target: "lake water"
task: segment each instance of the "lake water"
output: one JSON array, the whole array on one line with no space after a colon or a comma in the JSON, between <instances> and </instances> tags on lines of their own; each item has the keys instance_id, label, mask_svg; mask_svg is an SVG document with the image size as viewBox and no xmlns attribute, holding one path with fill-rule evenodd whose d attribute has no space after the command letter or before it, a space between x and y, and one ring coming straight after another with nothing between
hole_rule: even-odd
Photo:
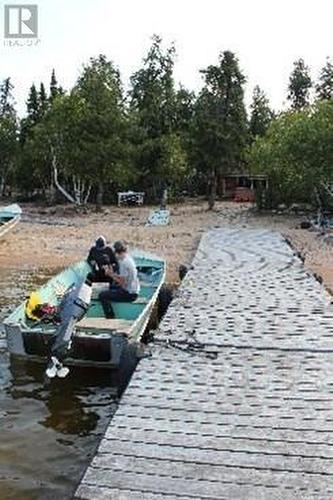
<instances>
[{"instance_id":1,"label":"lake water","mask_svg":"<svg viewBox=\"0 0 333 500\"><path fill-rule=\"evenodd\" d=\"M45 379L43 366L32 363L10 360L6 347L4 335L0 333L0 500L30 500L41 499L64 500L71 497L94 452L107 425L116 409L121 387L125 386L126 380L119 380L119 374L110 371L74 369L66 379L49 381ZM5 272L0 269L0 321L4 318L12 308L25 298L26 294L49 277L49 272L13 271Z\"/></svg>"}]
</instances>

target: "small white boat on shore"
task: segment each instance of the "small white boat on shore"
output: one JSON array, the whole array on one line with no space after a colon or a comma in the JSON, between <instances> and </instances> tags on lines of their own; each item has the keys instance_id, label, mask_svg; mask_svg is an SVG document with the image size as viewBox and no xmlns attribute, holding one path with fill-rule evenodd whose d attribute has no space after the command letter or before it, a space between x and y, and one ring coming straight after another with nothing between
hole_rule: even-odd
<instances>
[{"instance_id":1,"label":"small white boat on shore","mask_svg":"<svg viewBox=\"0 0 333 500\"><path fill-rule=\"evenodd\" d=\"M0 207L0 237L4 236L7 232L13 228L20 220L22 214L22 210L18 204L14 204L4 207Z\"/></svg>"}]
</instances>

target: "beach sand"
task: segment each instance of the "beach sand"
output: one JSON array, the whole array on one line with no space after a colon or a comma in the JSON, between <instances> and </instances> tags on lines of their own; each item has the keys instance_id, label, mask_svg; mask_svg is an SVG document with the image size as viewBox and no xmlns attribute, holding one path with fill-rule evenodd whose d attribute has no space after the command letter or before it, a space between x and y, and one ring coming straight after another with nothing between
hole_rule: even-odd
<instances>
[{"instance_id":1,"label":"beach sand","mask_svg":"<svg viewBox=\"0 0 333 500\"><path fill-rule=\"evenodd\" d=\"M170 225L165 227L147 227L145 223L153 207L139 207L119 208L114 206L106 207L98 213L92 208L85 213L78 213L71 206L60 206L48 208L28 204L23 206L23 218L14 230L0 240L0 269L38 269L57 270L85 257L95 238L103 234L111 242L124 238L130 245L163 256L167 262L167 283L178 283L178 268L180 264L190 264L202 234L211 228L224 227L261 227L278 231L290 239L294 246L305 257L305 266L322 277L326 286L333 291L333 247L315 232L299 229L300 222L304 217L281 215L260 215L248 204L238 204L231 202L218 202L214 211L207 211L207 204L203 201L195 201L184 204L170 205L171 217Z\"/></svg>"}]
</instances>

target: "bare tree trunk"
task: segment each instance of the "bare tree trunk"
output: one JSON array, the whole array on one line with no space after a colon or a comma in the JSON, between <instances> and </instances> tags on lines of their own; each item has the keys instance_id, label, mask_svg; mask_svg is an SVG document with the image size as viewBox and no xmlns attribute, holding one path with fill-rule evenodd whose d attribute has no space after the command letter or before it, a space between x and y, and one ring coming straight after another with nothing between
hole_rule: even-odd
<instances>
[{"instance_id":1,"label":"bare tree trunk","mask_svg":"<svg viewBox=\"0 0 333 500\"><path fill-rule=\"evenodd\" d=\"M90 183L86 192L86 194L84 198L84 205L86 205L88 201L91 191L92 186Z\"/></svg>"},{"instance_id":2,"label":"bare tree trunk","mask_svg":"<svg viewBox=\"0 0 333 500\"><path fill-rule=\"evenodd\" d=\"M104 191L104 184L101 180L98 184L98 188L97 192L96 203L98 207L101 207L103 203Z\"/></svg>"},{"instance_id":3,"label":"bare tree trunk","mask_svg":"<svg viewBox=\"0 0 333 500\"><path fill-rule=\"evenodd\" d=\"M74 197L76 205L80 206L81 204L81 194L82 190L81 185L81 180L74 175L72 177L73 189L74 193Z\"/></svg>"},{"instance_id":4,"label":"bare tree trunk","mask_svg":"<svg viewBox=\"0 0 333 500\"><path fill-rule=\"evenodd\" d=\"M52 205L55 203L56 195L56 190L54 180L54 175L52 175L52 178L50 183L48 187L42 188L48 193L47 200L48 204Z\"/></svg>"},{"instance_id":5,"label":"bare tree trunk","mask_svg":"<svg viewBox=\"0 0 333 500\"><path fill-rule=\"evenodd\" d=\"M5 180L5 176L1 176L0 185L0 196L3 197L5 192L6 183Z\"/></svg>"},{"instance_id":6,"label":"bare tree trunk","mask_svg":"<svg viewBox=\"0 0 333 500\"><path fill-rule=\"evenodd\" d=\"M161 200L160 208L163 210L167 209L166 208L168 195L168 188L165 186L163 189Z\"/></svg>"},{"instance_id":7,"label":"bare tree trunk","mask_svg":"<svg viewBox=\"0 0 333 500\"><path fill-rule=\"evenodd\" d=\"M321 184L322 186L328 194L332 197L333 197L333 193L332 186L328 186L328 185L322 182Z\"/></svg>"},{"instance_id":8,"label":"bare tree trunk","mask_svg":"<svg viewBox=\"0 0 333 500\"><path fill-rule=\"evenodd\" d=\"M216 198L217 182L216 172L214 168L211 172L210 183L210 189L208 201L208 208L209 210L213 210L215 203Z\"/></svg>"},{"instance_id":9,"label":"bare tree trunk","mask_svg":"<svg viewBox=\"0 0 333 500\"><path fill-rule=\"evenodd\" d=\"M76 204L76 200L61 186L58 180L58 174L56 157L53 154L52 160L52 164L54 177L54 181L55 185L60 192L64 195L67 200L74 204Z\"/></svg>"},{"instance_id":10,"label":"bare tree trunk","mask_svg":"<svg viewBox=\"0 0 333 500\"><path fill-rule=\"evenodd\" d=\"M54 183L56 187L63 195L66 199L77 206L81 206L86 204L90 195L91 189L91 182L86 186L86 182L78 176L73 175L71 181L72 179L73 189L74 195L72 196L60 183L58 179L58 173L56 156L54 154L52 160L53 175L54 179Z\"/></svg>"}]
</instances>

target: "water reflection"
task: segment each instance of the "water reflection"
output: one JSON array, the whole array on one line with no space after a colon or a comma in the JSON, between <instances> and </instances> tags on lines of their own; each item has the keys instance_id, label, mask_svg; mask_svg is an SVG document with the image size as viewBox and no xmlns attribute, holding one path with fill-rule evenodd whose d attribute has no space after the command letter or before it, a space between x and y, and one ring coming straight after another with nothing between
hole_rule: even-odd
<instances>
[{"instance_id":1,"label":"water reflection","mask_svg":"<svg viewBox=\"0 0 333 500\"><path fill-rule=\"evenodd\" d=\"M51 381L45 377L45 365L10 358L11 385L9 386L8 391L12 398L39 401L43 402L48 413L46 417L38 421L43 426L64 434L72 434L80 436L85 436L94 431L100 418L99 414L91 409L102 407L108 404L118 402L118 392L117 377L111 377L111 372L106 370L92 370L76 368L71 371L70 376L63 380L55 379ZM95 389L102 393L97 402ZM117 384L112 387L112 383Z\"/></svg>"},{"instance_id":2,"label":"water reflection","mask_svg":"<svg viewBox=\"0 0 333 500\"><path fill-rule=\"evenodd\" d=\"M117 406L120 390L125 384L124 375L106 370L72 369L69 376L65 379L46 380L44 374L45 366L10 358L5 347L5 341L0 335L0 500L66 499L71 497L79 480L91 458L106 427ZM33 283L29 275L24 282L22 270L18 273L13 272L0 275L0 311L2 319L14 305L24 298L26 289L33 289ZM43 272L43 281L47 276Z\"/></svg>"}]
</instances>

